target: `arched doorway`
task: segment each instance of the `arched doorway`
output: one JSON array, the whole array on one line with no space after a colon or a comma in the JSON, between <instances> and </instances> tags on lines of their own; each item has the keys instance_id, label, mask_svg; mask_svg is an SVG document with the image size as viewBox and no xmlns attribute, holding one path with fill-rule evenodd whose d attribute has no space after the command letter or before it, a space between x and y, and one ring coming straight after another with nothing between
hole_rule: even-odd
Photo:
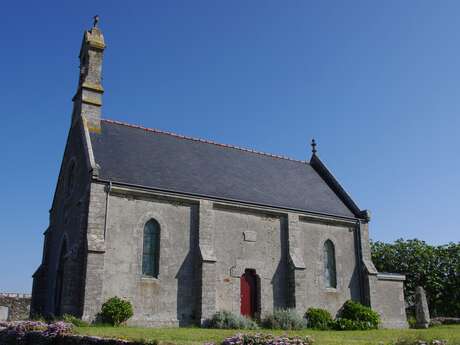
<instances>
[{"instance_id":1,"label":"arched doorway","mask_svg":"<svg viewBox=\"0 0 460 345\"><path fill-rule=\"evenodd\" d=\"M258 309L258 281L256 271L252 269L246 269L244 274L240 277L240 298L241 302L240 309L241 315L249 317L254 317Z\"/></svg>"}]
</instances>

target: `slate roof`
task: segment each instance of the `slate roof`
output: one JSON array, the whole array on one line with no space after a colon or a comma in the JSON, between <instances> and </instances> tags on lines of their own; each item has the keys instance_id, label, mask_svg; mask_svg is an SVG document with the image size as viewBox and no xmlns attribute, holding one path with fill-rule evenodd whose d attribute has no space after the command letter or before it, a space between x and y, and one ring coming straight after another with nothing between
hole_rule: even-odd
<instances>
[{"instance_id":1,"label":"slate roof","mask_svg":"<svg viewBox=\"0 0 460 345\"><path fill-rule=\"evenodd\" d=\"M108 120L101 120L101 133L90 133L95 160L100 167L99 175L100 179L163 190L282 208L330 214L347 217L355 217L352 211L347 207L309 163L197 139Z\"/></svg>"}]
</instances>

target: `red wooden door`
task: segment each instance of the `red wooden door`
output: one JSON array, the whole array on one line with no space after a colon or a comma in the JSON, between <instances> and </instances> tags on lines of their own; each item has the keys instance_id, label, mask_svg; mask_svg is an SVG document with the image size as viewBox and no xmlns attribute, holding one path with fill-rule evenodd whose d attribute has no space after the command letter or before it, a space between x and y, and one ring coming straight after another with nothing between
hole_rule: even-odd
<instances>
[{"instance_id":1,"label":"red wooden door","mask_svg":"<svg viewBox=\"0 0 460 345\"><path fill-rule=\"evenodd\" d=\"M256 306L256 277L254 272L248 270L241 276L240 281L241 304L240 309L241 315L247 316L249 317L253 317L255 312Z\"/></svg>"}]
</instances>

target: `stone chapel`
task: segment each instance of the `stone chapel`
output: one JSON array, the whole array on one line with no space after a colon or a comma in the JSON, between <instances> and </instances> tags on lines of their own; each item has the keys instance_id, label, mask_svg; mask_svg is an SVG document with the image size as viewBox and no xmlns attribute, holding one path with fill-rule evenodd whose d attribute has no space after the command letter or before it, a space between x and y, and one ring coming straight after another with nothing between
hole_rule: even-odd
<instances>
[{"instance_id":1,"label":"stone chapel","mask_svg":"<svg viewBox=\"0 0 460 345\"><path fill-rule=\"evenodd\" d=\"M80 73L67 140L49 217L49 227L45 230L42 262L33 276L32 313L47 315L71 314L89 321L93 321L106 300L114 296L125 297L133 303L134 315L128 323L143 326L198 325L221 309L253 317L262 317L278 308L295 308L301 315L310 307L325 308L335 315L346 300L353 299L369 306L381 314L384 327L406 327L403 287L404 276L377 272L371 260L369 241L369 212L359 208L318 156L314 144L310 161L302 161L101 118L103 87L100 81L105 44L103 35L95 20L93 27L84 33L80 53Z\"/></svg>"}]
</instances>

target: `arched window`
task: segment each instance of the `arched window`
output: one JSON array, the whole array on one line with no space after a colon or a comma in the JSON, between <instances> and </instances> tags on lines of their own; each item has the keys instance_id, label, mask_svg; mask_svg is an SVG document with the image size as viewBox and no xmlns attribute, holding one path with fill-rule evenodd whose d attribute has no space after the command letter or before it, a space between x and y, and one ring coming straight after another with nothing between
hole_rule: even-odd
<instances>
[{"instance_id":1,"label":"arched window","mask_svg":"<svg viewBox=\"0 0 460 345\"><path fill-rule=\"evenodd\" d=\"M334 245L331 240L327 240L324 244L324 257L325 275L326 287L331 288L337 288L336 272L336 268L335 251Z\"/></svg>"},{"instance_id":2,"label":"arched window","mask_svg":"<svg viewBox=\"0 0 460 345\"><path fill-rule=\"evenodd\" d=\"M160 227L157 221L152 219L146 223L144 227L143 240L143 250L142 273L144 275L154 277L158 277L159 271L159 262L160 240Z\"/></svg>"}]
</instances>

